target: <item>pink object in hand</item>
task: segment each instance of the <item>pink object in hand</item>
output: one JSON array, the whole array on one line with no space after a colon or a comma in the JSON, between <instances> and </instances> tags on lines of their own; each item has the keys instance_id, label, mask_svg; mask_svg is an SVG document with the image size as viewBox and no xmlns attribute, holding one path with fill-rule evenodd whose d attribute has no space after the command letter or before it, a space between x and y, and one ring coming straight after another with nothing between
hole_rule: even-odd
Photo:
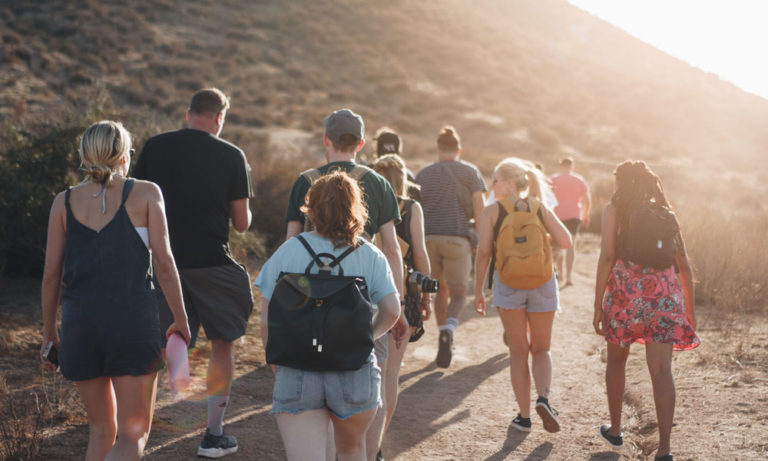
<instances>
[{"instance_id":1,"label":"pink object in hand","mask_svg":"<svg viewBox=\"0 0 768 461\"><path fill-rule=\"evenodd\" d=\"M190 382L190 376L187 347L182 335L175 333L168 338L166 349L166 355L168 372L169 386L172 391L182 391L188 389Z\"/></svg>"}]
</instances>

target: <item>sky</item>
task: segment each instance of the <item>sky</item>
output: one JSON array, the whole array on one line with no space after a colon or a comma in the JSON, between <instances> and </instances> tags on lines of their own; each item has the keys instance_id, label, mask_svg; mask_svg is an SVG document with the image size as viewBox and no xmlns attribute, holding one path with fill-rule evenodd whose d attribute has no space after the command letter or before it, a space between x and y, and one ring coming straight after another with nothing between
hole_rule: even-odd
<instances>
[{"instance_id":1,"label":"sky","mask_svg":"<svg viewBox=\"0 0 768 461\"><path fill-rule=\"evenodd\" d=\"M570 3L597 16L649 44L706 71L711 72L745 90L768 99L768 1L764 0L569 0Z\"/></svg>"}]
</instances>

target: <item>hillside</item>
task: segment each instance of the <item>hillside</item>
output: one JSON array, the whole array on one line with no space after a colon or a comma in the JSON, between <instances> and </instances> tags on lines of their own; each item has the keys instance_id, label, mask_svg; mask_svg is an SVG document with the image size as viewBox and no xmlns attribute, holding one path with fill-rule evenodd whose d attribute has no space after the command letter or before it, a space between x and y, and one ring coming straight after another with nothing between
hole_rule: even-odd
<instances>
[{"instance_id":1,"label":"hillside","mask_svg":"<svg viewBox=\"0 0 768 461\"><path fill-rule=\"evenodd\" d=\"M347 105L365 116L370 139L378 126L389 124L404 134L407 158L417 167L431 157L435 135L443 124L454 124L463 138L464 156L487 173L503 155L529 156L550 170L564 151L577 156L580 170L594 181L607 176L616 162L629 157L649 160L681 202L716 201L722 192L711 186L712 178L747 188L736 196L758 212L766 209L751 189L768 183L768 174L760 169L768 152L768 102L655 49L562 0L460 0L367 2L360 0L321 1L237 0L120 0L8 0L0 8L3 49L0 53L0 115L11 127L32 125L71 114L100 114L125 120L140 144L152 134L181 125L190 94L199 87L215 84L233 97L224 137L244 147L254 169L254 183L265 202L276 204L259 230L274 233L282 226L281 207L297 168L320 162L320 120L332 110Z\"/></svg>"}]
</instances>

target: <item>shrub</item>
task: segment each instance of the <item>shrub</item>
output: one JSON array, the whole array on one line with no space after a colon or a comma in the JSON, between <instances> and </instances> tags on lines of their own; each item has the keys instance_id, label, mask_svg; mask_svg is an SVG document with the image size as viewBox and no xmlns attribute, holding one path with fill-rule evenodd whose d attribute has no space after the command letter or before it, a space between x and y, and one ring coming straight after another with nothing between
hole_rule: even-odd
<instances>
[{"instance_id":1,"label":"shrub","mask_svg":"<svg viewBox=\"0 0 768 461\"><path fill-rule=\"evenodd\" d=\"M75 159L78 137L85 128L79 125L50 125L35 133L20 131L7 134L5 148L0 155L0 238L0 273L7 276L39 276L42 272L49 210L55 195L73 181L74 167L77 163Z\"/></svg>"}]
</instances>

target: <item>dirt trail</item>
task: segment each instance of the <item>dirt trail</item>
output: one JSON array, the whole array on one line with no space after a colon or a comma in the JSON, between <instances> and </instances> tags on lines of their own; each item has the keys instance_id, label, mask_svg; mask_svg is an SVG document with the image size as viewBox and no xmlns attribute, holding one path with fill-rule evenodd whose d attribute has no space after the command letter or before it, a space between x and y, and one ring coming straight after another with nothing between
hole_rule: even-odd
<instances>
[{"instance_id":1,"label":"dirt trail","mask_svg":"<svg viewBox=\"0 0 768 461\"><path fill-rule=\"evenodd\" d=\"M591 321L594 277L598 248L596 236L583 237L574 276L575 285L560 290L562 310L555 319L552 347L554 373L550 400L559 413L562 431L554 435L544 431L537 415L533 415L534 428L530 434L521 433L508 426L517 411L509 380L508 354L502 342L502 325L493 310L484 319L468 308L455 337L456 348L452 365L448 370L434 367L438 336L432 320L424 338L409 347L401 377L400 402L383 449L386 460L652 460L657 438L651 390L642 347L635 347L629 358L625 412L625 448L613 452L596 435L598 425L609 420L603 382L605 348L603 340L592 332ZM735 343L721 332L729 329L722 318L706 323L699 318L704 344L694 352L676 353L673 366L678 392L678 406L673 433L673 448L678 460L719 459L765 459L768 453L767 430L760 418L768 411L765 361L768 339L764 318L739 330L752 340ZM237 436L241 451L224 459L233 460L284 460L283 446L273 418L269 415L273 377L264 365L256 321L238 349L238 365L232 403L227 415L227 431ZM204 399L189 394L183 398L170 394L163 383L160 389L155 420L145 459L168 461L193 459L205 424L206 407ZM87 442L87 426L70 427L54 437L46 452L58 459L81 459L80 451ZM194 388L198 393L203 390L206 351L193 360ZM63 456L63 450L72 451L72 456Z\"/></svg>"}]
</instances>

